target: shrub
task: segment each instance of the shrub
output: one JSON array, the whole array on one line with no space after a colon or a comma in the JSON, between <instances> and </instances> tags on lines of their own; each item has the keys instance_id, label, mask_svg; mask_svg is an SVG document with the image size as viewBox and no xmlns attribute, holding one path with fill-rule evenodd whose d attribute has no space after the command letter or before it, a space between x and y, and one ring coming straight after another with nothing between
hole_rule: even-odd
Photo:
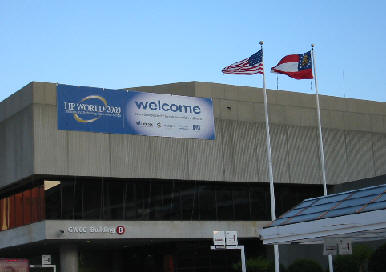
<instances>
[{"instance_id":1,"label":"shrub","mask_svg":"<svg viewBox=\"0 0 386 272\"><path fill-rule=\"evenodd\" d=\"M356 245L353 247L353 251L352 255L339 255L335 257L334 262L334 271L337 272L363 272L367 271L367 265L369 258L370 257L372 253L372 249L365 245Z\"/></svg>"},{"instance_id":2,"label":"shrub","mask_svg":"<svg viewBox=\"0 0 386 272\"><path fill-rule=\"evenodd\" d=\"M323 270L320 264L313 260L307 259L299 259L295 261L288 267L288 268L287 272L323 272Z\"/></svg>"},{"instance_id":3,"label":"shrub","mask_svg":"<svg viewBox=\"0 0 386 272\"><path fill-rule=\"evenodd\" d=\"M353 256L351 255L337 255L334 259L334 263L333 261L334 267L334 272L357 272L359 271L359 267L357 262Z\"/></svg>"},{"instance_id":4,"label":"shrub","mask_svg":"<svg viewBox=\"0 0 386 272\"><path fill-rule=\"evenodd\" d=\"M385 271L386 263L386 243L376 249L369 259L368 268L369 272L383 272Z\"/></svg>"}]
</instances>

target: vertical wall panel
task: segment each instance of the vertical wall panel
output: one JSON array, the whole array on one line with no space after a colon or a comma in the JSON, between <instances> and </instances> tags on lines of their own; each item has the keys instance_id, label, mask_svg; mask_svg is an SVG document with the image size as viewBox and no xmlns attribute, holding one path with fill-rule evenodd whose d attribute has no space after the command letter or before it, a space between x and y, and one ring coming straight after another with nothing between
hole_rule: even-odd
<instances>
[{"instance_id":1,"label":"vertical wall panel","mask_svg":"<svg viewBox=\"0 0 386 272\"><path fill-rule=\"evenodd\" d=\"M6 181L18 180L32 174L33 170L33 133L32 106L31 106L24 109L7 119L3 121L1 129L4 131L3 138L4 149L1 150L2 154L5 158L3 159L4 165L4 175L3 173L4 180L0 180L0 184Z\"/></svg>"},{"instance_id":2,"label":"vertical wall panel","mask_svg":"<svg viewBox=\"0 0 386 272\"><path fill-rule=\"evenodd\" d=\"M15 217L15 227L22 226L23 224L23 193L17 193L19 194L15 194L14 198L15 204L15 211L14 209Z\"/></svg>"},{"instance_id":3,"label":"vertical wall panel","mask_svg":"<svg viewBox=\"0 0 386 272\"><path fill-rule=\"evenodd\" d=\"M374 165L373 149L372 144L372 138L370 133L361 132L357 131L347 131L346 134L346 143L347 153L348 161L347 159L348 179L350 181L352 181L375 176Z\"/></svg>"},{"instance_id":4,"label":"vertical wall panel","mask_svg":"<svg viewBox=\"0 0 386 272\"><path fill-rule=\"evenodd\" d=\"M271 140L272 158L273 170L274 182L289 183L290 181L289 167L288 152L288 143L287 136L288 130L286 126L272 125L270 127Z\"/></svg>"},{"instance_id":5,"label":"vertical wall panel","mask_svg":"<svg viewBox=\"0 0 386 272\"><path fill-rule=\"evenodd\" d=\"M196 139L188 140L187 143L188 148L187 151L189 155L188 161L189 167L189 180L224 180L224 165L223 167L224 159L223 147L224 129L224 120L216 119L215 122L216 136L216 140L204 140Z\"/></svg>"},{"instance_id":6,"label":"vertical wall panel","mask_svg":"<svg viewBox=\"0 0 386 272\"><path fill-rule=\"evenodd\" d=\"M99 176L103 177L110 176L110 157L109 134L68 131L68 155L69 174L74 175L95 176Z\"/></svg>"},{"instance_id":7,"label":"vertical wall panel","mask_svg":"<svg viewBox=\"0 0 386 272\"><path fill-rule=\"evenodd\" d=\"M7 156L6 157L4 153L6 150L6 132L4 122L0 122L0 152L3 152L1 153L0 154L0 185L4 185L7 184L6 179L8 169L6 169L6 160L8 159Z\"/></svg>"},{"instance_id":8,"label":"vertical wall panel","mask_svg":"<svg viewBox=\"0 0 386 272\"><path fill-rule=\"evenodd\" d=\"M34 106L34 143L35 147L34 158L34 163L35 173L42 174L51 174L68 175L68 160L67 131L57 130L57 107L50 105L42 105L38 104Z\"/></svg>"},{"instance_id":9,"label":"vertical wall panel","mask_svg":"<svg viewBox=\"0 0 386 272\"><path fill-rule=\"evenodd\" d=\"M40 191L39 187L36 187L31 189L31 223L36 222L40 220Z\"/></svg>"},{"instance_id":10,"label":"vertical wall panel","mask_svg":"<svg viewBox=\"0 0 386 272\"><path fill-rule=\"evenodd\" d=\"M224 152L224 164L225 180L243 181L257 181L259 178L258 165L259 163L257 153L257 142L255 136L259 126L255 123L243 122L229 121L224 127L224 138L223 142Z\"/></svg>"},{"instance_id":11,"label":"vertical wall panel","mask_svg":"<svg viewBox=\"0 0 386 272\"><path fill-rule=\"evenodd\" d=\"M23 192L23 225L26 225L31 223L31 189L29 189Z\"/></svg>"},{"instance_id":12,"label":"vertical wall panel","mask_svg":"<svg viewBox=\"0 0 386 272\"><path fill-rule=\"evenodd\" d=\"M44 186L40 186L40 198L39 196L40 202L40 212L39 221L41 220L45 220L46 218L46 217L45 196Z\"/></svg>"},{"instance_id":13,"label":"vertical wall panel","mask_svg":"<svg viewBox=\"0 0 386 272\"><path fill-rule=\"evenodd\" d=\"M150 163L154 165L154 169L156 174L154 177L159 178L184 179L188 179L188 158L190 154L187 147L187 141L192 141L185 139L178 139L162 137L153 137L151 144L151 148L145 151L151 153L151 158Z\"/></svg>"},{"instance_id":14,"label":"vertical wall panel","mask_svg":"<svg viewBox=\"0 0 386 272\"><path fill-rule=\"evenodd\" d=\"M372 134L372 143L373 147L374 159L376 175L385 175L386 173L386 135L382 134Z\"/></svg>"},{"instance_id":15,"label":"vertical wall panel","mask_svg":"<svg viewBox=\"0 0 386 272\"><path fill-rule=\"evenodd\" d=\"M122 177L133 178L137 177L146 178L156 177L156 168L153 163L154 157L152 152L151 137L133 135L129 137L126 135L110 135L111 167L111 173L113 177Z\"/></svg>"},{"instance_id":16,"label":"vertical wall panel","mask_svg":"<svg viewBox=\"0 0 386 272\"><path fill-rule=\"evenodd\" d=\"M8 229L13 228L16 226L15 205L15 196L13 195L7 198L8 202L8 212Z\"/></svg>"},{"instance_id":17,"label":"vertical wall panel","mask_svg":"<svg viewBox=\"0 0 386 272\"><path fill-rule=\"evenodd\" d=\"M344 131L335 129L323 129L323 135L325 158L326 174L327 184L336 184L348 181L347 172L347 161L346 150L345 135Z\"/></svg>"},{"instance_id":18,"label":"vertical wall panel","mask_svg":"<svg viewBox=\"0 0 386 272\"><path fill-rule=\"evenodd\" d=\"M290 169L291 179L291 183L299 183L303 184L307 183L316 184L322 184L321 175L319 153L319 143L317 135L317 128L301 127L296 127L292 126L288 128L289 158Z\"/></svg>"},{"instance_id":19,"label":"vertical wall panel","mask_svg":"<svg viewBox=\"0 0 386 272\"><path fill-rule=\"evenodd\" d=\"M1 204L1 225L0 230L6 230L7 228L7 198L3 198L0 200Z\"/></svg>"}]
</instances>

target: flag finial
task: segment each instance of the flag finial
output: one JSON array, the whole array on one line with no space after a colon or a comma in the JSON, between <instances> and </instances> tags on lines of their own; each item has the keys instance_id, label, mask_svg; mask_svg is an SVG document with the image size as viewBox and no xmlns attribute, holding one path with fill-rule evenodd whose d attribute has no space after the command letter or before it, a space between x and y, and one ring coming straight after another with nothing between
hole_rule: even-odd
<instances>
[{"instance_id":1,"label":"flag finial","mask_svg":"<svg viewBox=\"0 0 386 272\"><path fill-rule=\"evenodd\" d=\"M260 45L264 45L262 44L265 42L261 41L259 43Z\"/></svg>"},{"instance_id":2,"label":"flag finial","mask_svg":"<svg viewBox=\"0 0 386 272\"><path fill-rule=\"evenodd\" d=\"M312 49L315 45L313 42L311 45Z\"/></svg>"}]
</instances>

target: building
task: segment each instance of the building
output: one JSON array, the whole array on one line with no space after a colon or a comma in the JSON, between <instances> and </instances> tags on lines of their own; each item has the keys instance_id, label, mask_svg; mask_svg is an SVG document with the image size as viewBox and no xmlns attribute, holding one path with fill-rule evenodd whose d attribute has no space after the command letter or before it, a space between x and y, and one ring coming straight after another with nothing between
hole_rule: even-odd
<instances>
[{"instance_id":1,"label":"building","mask_svg":"<svg viewBox=\"0 0 386 272\"><path fill-rule=\"evenodd\" d=\"M51 254L54 262L63 271L162 271L203 271L230 271L231 264L238 261L238 253L209 251L213 230L237 230L241 244L245 244L247 256L270 254L258 239L258 229L270 221L269 185L267 175L263 98L261 89L212 83L191 82L132 88L140 92L167 93L195 97L213 97L216 140L182 139L146 136L58 130L57 84L33 82L0 103L0 255L4 257L26 257L34 264L39 264L41 254ZM273 165L276 199L276 213L280 214L306 198L323 194L314 95L268 90ZM386 103L322 96L320 100L328 185L332 186L350 181L386 175ZM287 263L293 254L285 246L281 250L282 261Z\"/></svg>"}]
</instances>

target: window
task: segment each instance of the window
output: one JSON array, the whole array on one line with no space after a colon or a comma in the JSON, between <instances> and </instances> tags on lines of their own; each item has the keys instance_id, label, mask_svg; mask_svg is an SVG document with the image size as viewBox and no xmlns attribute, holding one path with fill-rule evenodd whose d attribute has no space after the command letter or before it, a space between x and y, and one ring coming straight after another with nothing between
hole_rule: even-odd
<instances>
[{"instance_id":1,"label":"window","mask_svg":"<svg viewBox=\"0 0 386 272\"><path fill-rule=\"evenodd\" d=\"M232 220L234 217L234 211L232 193L232 187L228 185L217 185L216 190L217 215L219 220Z\"/></svg>"},{"instance_id":2,"label":"window","mask_svg":"<svg viewBox=\"0 0 386 272\"><path fill-rule=\"evenodd\" d=\"M76 177L71 179L67 178L62 181L48 181L44 183L45 202L39 203L39 194L37 188L19 195L13 195L5 202L0 202L0 210L22 209L24 222L20 223L20 218L12 219L13 214L9 217L1 217L0 224L10 226L40 219L45 217L38 214L39 206L41 211L46 211L48 219L77 219L100 220L245 220L270 220L270 196L268 183L260 183L181 181L170 180L96 179ZM281 214L305 198L318 196L322 194L322 188L316 185L300 186L288 184L275 184L277 215Z\"/></svg>"}]
</instances>

